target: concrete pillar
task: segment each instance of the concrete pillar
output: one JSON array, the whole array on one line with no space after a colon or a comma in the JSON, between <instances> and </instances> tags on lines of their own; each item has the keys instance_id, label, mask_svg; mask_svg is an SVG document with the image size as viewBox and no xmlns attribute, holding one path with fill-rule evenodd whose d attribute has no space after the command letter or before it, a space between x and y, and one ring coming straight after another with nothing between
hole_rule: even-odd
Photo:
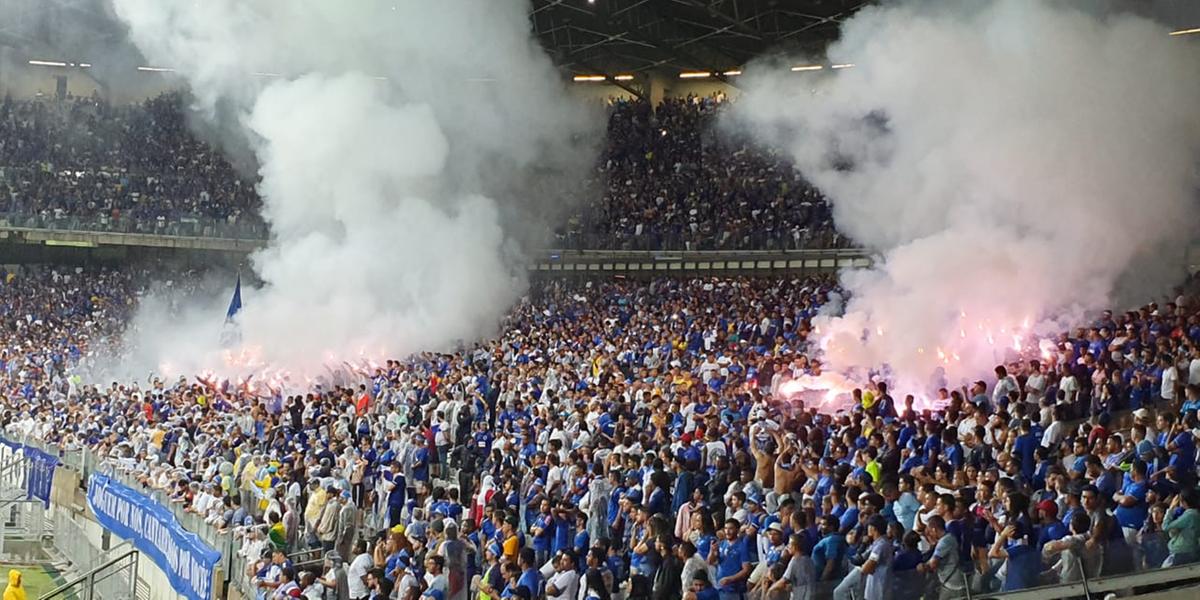
<instances>
[{"instance_id":1,"label":"concrete pillar","mask_svg":"<svg viewBox=\"0 0 1200 600\"><path fill-rule=\"evenodd\" d=\"M654 73L649 75L646 87L648 91L647 98L650 102L652 106L657 106L662 100L667 92L667 82L661 74Z\"/></svg>"}]
</instances>

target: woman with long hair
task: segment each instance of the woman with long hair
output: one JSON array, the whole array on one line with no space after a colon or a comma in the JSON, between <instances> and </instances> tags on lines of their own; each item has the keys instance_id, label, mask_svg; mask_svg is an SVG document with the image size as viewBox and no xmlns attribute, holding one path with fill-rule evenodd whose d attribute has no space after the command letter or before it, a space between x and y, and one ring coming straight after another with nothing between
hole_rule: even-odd
<instances>
[{"instance_id":1,"label":"woman with long hair","mask_svg":"<svg viewBox=\"0 0 1200 600\"><path fill-rule=\"evenodd\" d=\"M692 512L690 530L687 534L686 539L696 546L698 552L701 557L707 558L712 547L717 542L716 535L715 522L707 508L701 507Z\"/></svg>"},{"instance_id":2,"label":"woman with long hair","mask_svg":"<svg viewBox=\"0 0 1200 600\"><path fill-rule=\"evenodd\" d=\"M611 595L604 580L603 575L598 568L589 568L584 579L586 587L583 596L584 600L611 600Z\"/></svg>"}]
</instances>

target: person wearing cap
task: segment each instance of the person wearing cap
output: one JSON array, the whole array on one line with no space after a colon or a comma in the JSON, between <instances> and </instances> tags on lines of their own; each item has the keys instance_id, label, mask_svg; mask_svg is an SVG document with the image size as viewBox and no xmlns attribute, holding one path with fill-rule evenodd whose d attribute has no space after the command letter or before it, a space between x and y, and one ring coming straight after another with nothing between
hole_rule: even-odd
<instances>
[{"instance_id":1,"label":"person wearing cap","mask_svg":"<svg viewBox=\"0 0 1200 600\"><path fill-rule=\"evenodd\" d=\"M1068 528L1058 518L1058 505L1052 500L1046 499L1038 502L1036 506L1038 522L1038 529L1037 548L1042 549L1047 543L1061 539L1068 534Z\"/></svg>"},{"instance_id":2,"label":"person wearing cap","mask_svg":"<svg viewBox=\"0 0 1200 600\"><path fill-rule=\"evenodd\" d=\"M1072 515L1069 533L1058 540L1047 543L1042 551L1043 557L1052 565L1050 570L1058 575L1058 583L1071 583L1079 581L1085 577L1092 578L1099 576L1102 554L1101 546L1087 544L1091 521L1086 513L1079 512Z\"/></svg>"},{"instance_id":3,"label":"person wearing cap","mask_svg":"<svg viewBox=\"0 0 1200 600\"><path fill-rule=\"evenodd\" d=\"M321 584L339 599L350 599L350 586L349 579L346 574L346 566L342 562L342 557L335 549L325 553L324 563L325 567L325 575L318 580Z\"/></svg>"},{"instance_id":4,"label":"person wearing cap","mask_svg":"<svg viewBox=\"0 0 1200 600\"><path fill-rule=\"evenodd\" d=\"M396 582L395 589L397 593L397 598L408 600L417 598L421 590L421 582L417 575L417 570L414 564L415 558L405 549L399 553L395 562L394 578Z\"/></svg>"},{"instance_id":5,"label":"person wearing cap","mask_svg":"<svg viewBox=\"0 0 1200 600\"><path fill-rule=\"evenodd\" d=\"M776 565L783 565L785 555L788 549L786 545L783 525L776 521L765 526L765 531L757 535L747 534L748 540L757 538L760 545L757 555L758 560L754 567L748 580L751 586L750 596L763 597L776 581L771 575L771 569ZM755 527L751 525L751 530L758 531Z\"/></svg>"},{"instance_id":6,"label":"person wearing cap","mask_svg":"<svg viewBox=\"0 0 1200 600\"><path fill-rule=\"evenodd\" d=\"M475 587L479 590L478 600L497 600L506 585L501 561L502 551L499 542L491 541L484 548L484 561L482 572Z\"/></svg>"}]
</instances>

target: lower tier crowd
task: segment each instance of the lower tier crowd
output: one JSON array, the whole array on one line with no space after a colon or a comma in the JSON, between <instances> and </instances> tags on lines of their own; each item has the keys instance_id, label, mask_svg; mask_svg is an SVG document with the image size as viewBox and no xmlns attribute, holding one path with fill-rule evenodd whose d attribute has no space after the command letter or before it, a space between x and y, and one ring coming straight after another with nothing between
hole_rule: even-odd
<instances>
[{"instance_id":1,"label":"lower tier crowd","mask_svg":"<svg viewBox=\"0 0 1200 600\"><path fill-rule=\"evenodd\" d=\"M913 414L885 382L865 383L853 407L822 413L785 393L789 379L822 372L807 344L812 323L836 285L825 277L542 281L509 313L498 337L455 352L418 354L294 392L252 391L247 385L155 377L143 382L87 382L75 366L108 337L119 335L142 287L132 271L43 271L4 274L0 288L0 423L7 438L32 437L73 450L84 446L241 541L245 582L261 599L449 599L546 598L570 600L834 598L838 600L945 599L1189 563L1200 558L1196 436L1200 433L1200 302L1185 289L1172 301L1103 315L1055 340L1055 353L998 366L994 378L949 393L938 410ZM294 564L289 557L309 548L323 549L321 564Z\"/></svg>"}]
</instances>

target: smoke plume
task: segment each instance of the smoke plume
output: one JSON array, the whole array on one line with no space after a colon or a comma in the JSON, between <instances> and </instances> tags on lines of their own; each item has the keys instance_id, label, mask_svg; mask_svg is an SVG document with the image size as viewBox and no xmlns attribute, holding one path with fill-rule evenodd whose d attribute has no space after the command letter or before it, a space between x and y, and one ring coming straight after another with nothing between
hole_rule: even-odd
<instances>
[{"instance_id":1,"label":"smoke plume","mask_svg":"<svg viewBox=\"0 0 1200 600\"><path fill-rule=\"evenodd\" d=\"M150 300L134 322L126 364L170 362L176 371L267 363L310 372L345 359L397 357L413 351L442 349L489 332L526 285L519 247L501 225L506 215L540 210L534 197L496 199L490 191L518 189L533 169L559 178L591 162L586 141L597 122L565 98L560 75L530 36L527 3L516 0L457 0L441 2L294 0L288 2L231 0L114 0L115 12L128 25L131 38L152 65L172 69L188 84L199 112L215 120L231 115L258 160L264 211L274 239L251 259L262 286L243 290L244 308L237 316L242 346L224 352L218 345L221 320L232 284L210 303L173 314Z\"/></svg>"},{"instance_id":2,"label":"smoke plume","mask_svg":"<svg viewBox=\"0 0 1200 600\"><path fill-rule=\"evenodd\" d=\"M794 157L798 168L830 197L839 229L880 256L873 267L843 274L850 298L843 316L819 319L819 335L827 364L844 373L889 367L894 377L922 386L937 380L955 385L1029 349L1039 338L1119 299L1119 292L1131 291L1142 300L1163 292L1183 275L1182 262L1195 223L1197 149L1200 144L1200 80L1194 76L1200 55L1196 42L1167 35L1168 28L1139 16L1078 12L1065 3L1016 0L1003 2L919 3L866 8L844 23L839 40L828 48L825 63L855 66L797 74L773 64L749 68L736 116L769 143L782 146ZM1138 282L1135 290L1118 290L1123 282Z\"/></svg>"}]
</instances>

